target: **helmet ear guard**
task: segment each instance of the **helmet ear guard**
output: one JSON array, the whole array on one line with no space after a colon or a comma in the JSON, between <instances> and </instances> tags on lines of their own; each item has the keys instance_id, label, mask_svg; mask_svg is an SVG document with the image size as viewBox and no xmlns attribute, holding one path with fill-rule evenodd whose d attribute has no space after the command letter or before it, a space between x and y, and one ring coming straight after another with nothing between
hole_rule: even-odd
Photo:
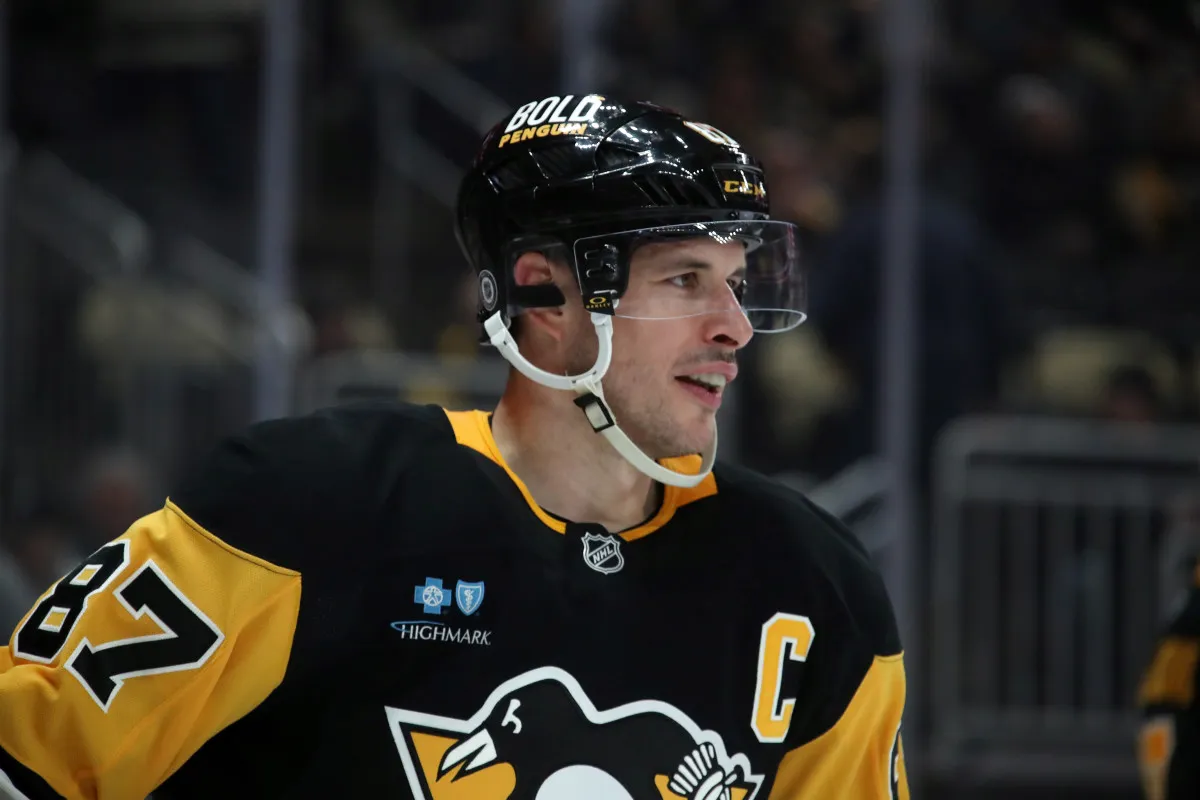
<instances>
[{"instance_id":1,"label":"helmet ear guard","mask_svg":"<svg viewBox=\"0 0 1200 800\"><path fill-rule=\"evenodd\" d=\"M505 250L499 277L490 269L480 270L478 278L477 308L476 319L482 326L498 311L505 326L510 328L516 316L525 309L558 307L566 304L566 297L558 286L552 283L530 284L518 284L515 280L514 270L517 260L524 254L530 252L542 252L548 259L563 258L554 251L563 249L561 243L540 237L534 240L512 242ZM480 344L491 344L491 332L481 326Z\"/></svg>"},{"instance_id":2,"label":"helmet ear guard","mask_svg":"<svg viewBox=\"0 0 1200 800\"><path fill-rule=\"evenodd\" d=\"M521 308L538 308L557 307L565 304L566 299L561 289L553 283L544 284L514 285L511 289L512 305Z\"/></svg>"},{"instance_id":3,"label":"helmet ear guard","mask_svg":"<svg viewBox=\"0 0 1200 800\"><path fill-rule=\"evenodd\" d=\"M509 321L524 309L562 306L567 300L560 288L553 284L517 284L513 273L516 262L526 252L540 252L550 260L562 262L573 272L585 309L591 312L611 315L628 286L628 248L609 243L602 243L578 253L561 241L548 241L543 238L536 241L517 241L508 249L503 285L488 270L481 274L479 305L479 319L481 323L498 308L502 308Z\"/></svg>"}]
</instances>

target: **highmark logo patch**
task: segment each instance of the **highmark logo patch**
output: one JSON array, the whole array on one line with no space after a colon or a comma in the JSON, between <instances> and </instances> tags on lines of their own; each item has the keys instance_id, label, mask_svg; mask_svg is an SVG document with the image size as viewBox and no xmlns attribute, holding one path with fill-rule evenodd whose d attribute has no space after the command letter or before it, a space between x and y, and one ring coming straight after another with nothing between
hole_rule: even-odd
<instances>
[{"instance_id":1,"label":"highmark logo patch","mask_svg":"<svg viewBox=\"0 0 1200 800\"><path fill-rule=\"evenodd\" d=\"M450 626L443 622L436 622L424 620L410 620L406 621L393 621L390 626L400 634L400 639L420 641L449 642L461 644L491 646L490 637L491 631L461 628Z\"/></svg>"},{"instance_id":2,"label":"highmark logo patch","mask_svg":"<svg viewBox=\"0 0 1200 800\"><path fill-rule=\"evenodd\" d=\"M413 601L422 608L423 614L440 617L449 613L450 607L454 604L464 616L472 616L478 611L484 599L485 585L482 581L476 582L458 581L452 594L441 578L427 577L424 584L419 584L413 587ZM390 625L405 640L447 642L474 645L490 646L491 631L453 626L444 621L423 618L419 619L393 621Z\"/></svg>"}]
</instances>

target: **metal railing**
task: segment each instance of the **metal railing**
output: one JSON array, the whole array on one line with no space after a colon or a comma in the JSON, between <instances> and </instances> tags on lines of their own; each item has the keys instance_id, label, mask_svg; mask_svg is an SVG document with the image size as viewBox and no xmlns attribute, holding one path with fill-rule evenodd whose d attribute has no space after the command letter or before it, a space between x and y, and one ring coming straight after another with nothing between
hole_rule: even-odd
<instances>
[{"instance_id":1,"label":"metal railing","mask_svg":"<svg viewBox=\"0 0 1200 800\"><path fill-rule=\"evenodd\" d=\"M964 782L1006 780L1045 783L1135 785L1134 742L1136 688L1165 613L1162 562L1169 510L1180 497L1193 496L1200 485L1200 427L1128 428L1076 420L978 417L961 419L947 428L938 441L933 492L931 690L930 767Z\"/></svg>"},{"instance_id":2,"label":"metal railing","mask_svg":"<svg viewBox=\"0 0 1200 800\"><path fill-rule=\"evenodd\" d=\"M508 373L508 365L499 358L447 358L418 353L363 350L321 357L307 364L297 373L295 411L300 414L359 400L382 400L438 404L453 410L486 409L494 406L502 394Z\"/></svg>"},{"instance_id":3,"label":"metal railing","mask_svg":"<svg viewBox=\"0 0 1200 800\"><path fill-rule=\"evenodd\" d=\"M136 275L144 273L150 262L153 235L149 226L112 197L78 175L54 154L42 150L17 159L11 191L13 223L78 268L93 276Z\"/></svg>"},{"instance_id":4,"label":"metal railing","mask_svg":"<svg viewBox=\"0 0 1200 800\"><path fill-rule=\"evenodd\" d=\"M86 443L109 437L112 427L131 417L104 385L87 386L95 376L89 372L86 311L97 286L142 280L150 262L151 236L147 227L106 194L85 182L50 153L24 153L15 159L8 179L0 320L0 359L4 391L0 399L0 466L4 479L4 516L22 513L45 499L50 474L59 485L68 483L72 462L82 459Z\"/></svg>"},{"instance_id":5,"label":"metal railing","mask_svg":"<svg viewBox=\"0 0 1200 800\"><path fill-rule=\"evenodd\" d=\"M0 465L7 513L19 514L63 492L91 448L120 444L132 447L149 460L154 472L168 481L174 468L215 437L250 421L255 343L266 329L288 345L285 351L292 360L308 345L304 317L294 306L264 307L255 276L194 240L164 240L143 219L97 185L85 180L50 152L32 152L18 158L9 180L6 247L0 301L0 353L5 391L0 399Z\"/></svg>"},{"instance_id":6,"label":"metal railing","mask_svg":"<svg viewBox=\"0 0 1200 800\"><path fill-rule=\"evenodd\" d=\"M799 484L787 475L776 476L803 492L815 503L846 524L858 537L866 549L874 556L878 556L891 542L888 528L883 523L881 512L887 486L884 462L877 456L865 456L824 481L810 485Z\"/></svg>"},{"instance_id":7,"label":"metal railing","mask_svg":"<svg viewBox=\"0 0 1200 800\"><path fill-rule=\"evenodd\" d=\"M443 277L436 291L448 297L455 293L454 282L468 271L451 238L430 241L428 229L449 231L459 183L464 167L462 154L448 155L445 143L421 131L422 109L441 115L435 136L452 141L476 140L506 112L508 104L406 32L396 30L367 54L364 65L372 92L378 143L371 262L372 290L391 316L415 331L440 324L427 305L414 300L417 293L414 264Z\"/></svg>"},{"instance_id":8,"label":"metal railing","mask_svg":"<svg viewBox=\"0 0 1200 800\"><path fill-rule=\"evenodd\" d=\"M488 89L474 81L411 35L396 34L386 48L382 47L372 54L369 66L376 79L376 106L382 158L386 167L415 184L447 208L453 208L462 169L414 133L411 104L419 91L472 133L482 136L508 109L508 105Z\"/></svg>"}]
</instances>

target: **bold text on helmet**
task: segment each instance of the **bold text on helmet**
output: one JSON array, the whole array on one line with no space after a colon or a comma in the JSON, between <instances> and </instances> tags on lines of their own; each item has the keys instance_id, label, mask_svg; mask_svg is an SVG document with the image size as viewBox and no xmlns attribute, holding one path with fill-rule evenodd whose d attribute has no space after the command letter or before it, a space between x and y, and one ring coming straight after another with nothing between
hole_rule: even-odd
<instances>
[{"instance_id":1,"label":"bold text on helmet","mask_svg":"<svg viewBox=\"0 0 1200 800\"><path fill-rule=\"evenodd\" d=\"M586 95L577 102L569 114L564 113L575 96L568 95L563 97L552 96L525 104L518 108L505 127L505 133L509 134L521 127L536 127L546 123L587 123L593 121L595 115L603 103L603 95Z\"/></svg>"},{"instance_id":2,"label":"bold text on helmet","mask_svg":"<svg viewBox=\"0 0 1200 800\"><path fill-rule=\"evenodd\" d=\"M502 136L497 146L501 148L508 144L518 143L525 140L549 136L568 135L580 135L586 132L588 125L584 123L574 123L572 124L545 124L535 127L530 127L518 130L512 133L507 133Z\"/></svg>"}]
</instances>

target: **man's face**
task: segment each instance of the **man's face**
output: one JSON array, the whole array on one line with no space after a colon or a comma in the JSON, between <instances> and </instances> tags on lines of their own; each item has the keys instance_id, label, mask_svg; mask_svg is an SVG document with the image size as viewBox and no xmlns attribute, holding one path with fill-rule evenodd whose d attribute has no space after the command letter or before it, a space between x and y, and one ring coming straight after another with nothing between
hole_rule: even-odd
<instances>
[{"instance_id":1,"label":"man's face","mask_svg":"<svg viewBox=\"0 0 1200 800\"><path fill-rule=\"evenodd\" d=\"M735 353L749 342L753 331L732 290L741 283L745 269L745 251L742 243L719 243L707 238L645 244L632 257L628 290L620 301L614 323L612 364L603 381L604 393L621 428L645 453L657 459L700 452L710 446L725 384L736 376ZM587 314L582 315L570 363L573 373L583 372L594 363L597 348L595 332Z\"/></svg>"}]
</instances>

